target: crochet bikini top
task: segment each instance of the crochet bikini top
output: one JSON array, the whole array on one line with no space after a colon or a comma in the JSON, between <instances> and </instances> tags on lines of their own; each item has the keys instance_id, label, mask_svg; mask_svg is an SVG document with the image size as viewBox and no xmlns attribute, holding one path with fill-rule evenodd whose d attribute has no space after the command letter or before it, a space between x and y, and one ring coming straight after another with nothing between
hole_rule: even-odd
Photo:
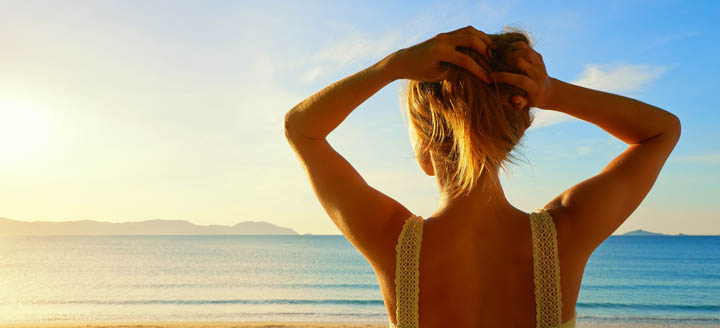
<instances>
[{"instance_id":1,"label":"crochet bikini top","mask_svg":"<svg viewBox=\"0 0 720 328\"><path fill-rule=\"evenodd\" d=\"M557 246L557 232L551 216L545 209L537 209L529 215L532 233L536 318L536 328L574 328L577 315L575 311L572 318L562 323L562 298L560 280L560 270ZM399 235L396 247L396 274L395 278L397 307L396 312L397 324L390 321L389 328L417 328L419 324L418 304L419 296L419 259L424 219L419 216L412 215L405 222Z\"/></svg>"}]
</instances>

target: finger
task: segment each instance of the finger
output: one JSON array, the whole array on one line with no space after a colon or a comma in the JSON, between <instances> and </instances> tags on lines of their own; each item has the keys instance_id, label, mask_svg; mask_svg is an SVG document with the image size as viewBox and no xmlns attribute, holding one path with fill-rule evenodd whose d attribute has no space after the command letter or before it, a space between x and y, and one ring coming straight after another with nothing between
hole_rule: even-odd
<instances>
[{"instance_id":1,"label":"finger","mask_svg":"<svg viewBox=\"0 0 720 328\"><path fill-rule=\"evenodd\" d=\"M524 72L529 76L534 79L538 79L538 78L542 77L542 73L540 72L538 68L531 64L526 58L522 57L518 57L515 61L515 66Z\"/></svg>"},{"instance_id":2,"label":"finger","mask_svg":"<svg viewBox=\"0 0 720 328\"><path fill-rule=\"evenodd\" d=\"M479 30L478 30L471 26L469 26L470 28L471 33L475 34L476 35L480 38L487 44L492 44L492 41L490 37L485 33Z\"/></svg>"},{"instance_id":3,"label":"finger","mask_svg":"<svg viewBox=\"0 0 720 328\"><path fill-rule=\"evenodd\" d=\"M544 61L541 54L533 49L532 48L531 55L532 59L533 57L535 64L536 62L536 67L540 67L544 72L546 70L545 66Z\"/></svg>"},{"instance_id":4,"label":"finger","mask_svg":"<svg viewBox=\"0 0 720 328\"><path fill-rule=\"evenodd\" d=\"M542 75L542 73L544 70L544 66L542 62L538 62L534 56L533 58L532 50L528 48L529 49L516 50L514 51L506 57L506 62L511 65L515 66L523 71L529 76L535 78Z\"/></svg>"},{"instance_id":5,"label":"finger","mask_svg":"<svg viewBox=\"0 0 720 328\"><path fill-rule=\"evenodd\" d=\"M528 49L530 48L529 44L523 41L516 41L512 43L512 49L519 50L523 50Z\"/></svg>"},{"instance_id":6,"label":"finger","mask_svg":"<svg viewBox=\"0 0 720 328\"><path fill-rule=\"evenodd\" d=\"M454 47L459 46L473 49L484 56L487 61L491 63L491 59L488 53L488 46L492 43L490 39L483 32L477 31L477 33L473 32L455 35L449 40Z\"/></svg>"},{"instance_id":7,"label":"finger","mask_svg":"<svg viewBox=\"0 0 720 328\"><path fill-rule=\"evenodd\" d=\"M455 30L449 33L456 34L461 34L467 32L471 33L476 35L482 39L488 44L491 44L492 42L489 36L483 32L476 29L471 25L468 25L468 26Z\"/></svg>"},{"instance_id":8,"label":"finger","mask_svg":"<svg viewBox=\"0 0 720 328\"><path fill-rule=\"evenodd\" d=\"M472 27L473 26L470 25L460 28L457 29L449 32L447 33L455 33L468 30L468 29Z\"/></svg>"},{"instance_id":9,"label":"finger","mask_svg":"<svg viewBox=\"0 0 720 328\"><path fill-rule=\"evenodd\" d=\"M529 61L535 65L542 65L542 60L538 53L531 49L530 50L525 56Z\"/></svg>"},{"instance_id":10,"label":"finger","mask_svg":"<svg viewBox=\"0 0 720 328\"><path fill-rule=\"evenodd\" d=\"M511 44L511 56L521 56L525 57L532 63L538 65L540 60L539 54L531 47L526 42L522 41L516 41Z\"/></svg>"},{"instance_id":11,"label":"finger","mask_svg":"<svg viewBox=\"0 0 720 328\"><path fill-rule=\"evenodd\" d=\"M490 77L497 83L502 83L509 84L515 86L524 90L530 94L534 87L534 82L528 77L524 75L506 72L491 72Z\"/></svg>"},{"instance_id":12,"label":"finger","mask_svg":"<svg viewBox=\"0 0 720 328\"><path fill-rule=\"evenodd\" d=\"M517 54L524 57L531 63L535 65L542 65L542 57L539 53L522 41L516 41L513 45L517 44L522 45L517 50Z\"/></svg>"},{"instance_id":13,"label":"finger","mask_svg":"<svg viewBox=\"0 0 720 328\"><path fill-rule=\"evenodd\" d=\"M471 57L463 53L454 50L450 51L446 57L446 61L464 69L482 80L486 83L490 83L489 77L483 68Z\"/></svg>"}]
</instances>

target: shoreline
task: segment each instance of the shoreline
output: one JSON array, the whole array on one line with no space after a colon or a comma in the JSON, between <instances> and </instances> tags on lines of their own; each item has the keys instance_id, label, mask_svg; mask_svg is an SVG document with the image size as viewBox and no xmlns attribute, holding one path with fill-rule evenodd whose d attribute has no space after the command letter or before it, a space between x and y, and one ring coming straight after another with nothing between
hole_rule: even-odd
<instances>
[{"instance_id":1,"label":"shoreline","mask_svg":"<svg viewBox=\"0 0 720 328\"><path fill-rule=\"evenodd\" d=\"M69 322L37 322L15 323L0 323L0 328L119 328L362 328L387 328L388 325L375 322L362 323L340 322L322 322L270 321L246 322L211 321L183 322L159 321L155 322L143 321L134 322L130 321L119 322L71 321ZM714 323L709 324L663 323L598 322L586 321L577 321L576 327L593 328L619 328L623 327L638 328L669 328L692 327L715 327L720 328L720 324Z\"/></svg>"}]
</instances>

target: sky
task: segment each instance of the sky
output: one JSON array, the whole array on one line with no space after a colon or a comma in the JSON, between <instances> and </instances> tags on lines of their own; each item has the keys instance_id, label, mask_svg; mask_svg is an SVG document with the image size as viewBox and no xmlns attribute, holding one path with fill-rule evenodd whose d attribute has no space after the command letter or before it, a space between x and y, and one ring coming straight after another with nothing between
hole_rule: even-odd
<instances>
[{"instance_id":1,"label":"sky","mask_svg":"<svg viewBox=\"0 0 720 328\"><path fill-rule=\"evenodd\" d=\"M338 1L86 1L0 1L0 217L26 221L91 220L121 222L157 219L184 220L201 225L232 225L244 221L265 221L303 233L340 234L313 194L310 183L283 134L283 116L289 109L325 86L372 65L389 54L441 33L469 25L490 34L509 26L527 29L544 59L549 75L564 81L631 97L670 111L682 120L682 136L647 197L615 234L640 229L671 234L720 234L720 118L718 102L720 37L720 3L713 1L653 1L578 2L534 1L473 2L389 1L344 2ZM397 200L415 214L427 217L437 209L439 197L435 178L424 175L414 159L400 96L402 81L392 82L359 106L327 139L361 174L369 184ZM564 190L592 176L623 151L626 145L593 124L557 112L534 109L535 121L516 150L523 161L500 177L507 197L514 206L527 212L541 207Z\"/></svg>"}]
</instances>

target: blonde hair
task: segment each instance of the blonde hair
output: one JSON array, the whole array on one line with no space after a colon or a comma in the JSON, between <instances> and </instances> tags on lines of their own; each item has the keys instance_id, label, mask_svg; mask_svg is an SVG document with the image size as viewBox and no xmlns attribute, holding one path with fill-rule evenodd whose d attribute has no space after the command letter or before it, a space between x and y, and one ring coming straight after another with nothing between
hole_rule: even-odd
<instances>
[{"instance_id":1,"label":"blonde hair","mask_svg":"<svg viewBox=\"0 0 720 328\"><path fill-rule=\"evenodd\" d=\"M425 157L431 154L441 172L436 173L444 190L453 198L466 194L475 186L484 172L494 177L493 181L497 181L499 168L507 169L505 162L515 163L516 156L510 153L520 141L533 119L528 106L517 111L511 103L511 97L515 95L528 96L524 90L502 83L488 85L472 74L459 67L448 64L449 73L446 80L436 82L408 81L405 93L409 121L418 138L414 149L416 156ZM499 71L521 73L512 64L505 61L506 54L514 50L513 42L522 41L530 45L530 40L527 34L519 30L506 28L501 34L488 34L494 44L492 61L488 63L484 57L473 49L461 47L457 50L469 55L488 71ZM500 187L495 183L494 188Z\"/></svg>"}]
</instances>

